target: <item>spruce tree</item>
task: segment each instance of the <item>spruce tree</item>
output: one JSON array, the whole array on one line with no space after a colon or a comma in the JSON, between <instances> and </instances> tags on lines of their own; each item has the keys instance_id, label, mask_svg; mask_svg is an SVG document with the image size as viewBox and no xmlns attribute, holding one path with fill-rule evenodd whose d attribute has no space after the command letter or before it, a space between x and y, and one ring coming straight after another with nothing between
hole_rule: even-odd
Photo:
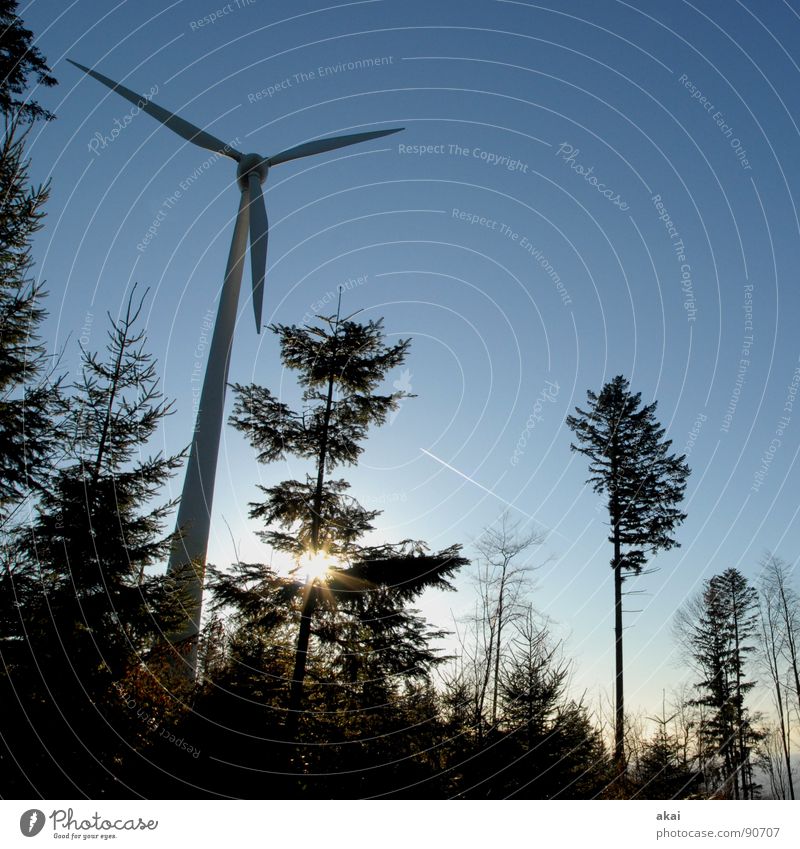
<instances>
[{"instance_id":1,"label":"spruce tree","mask_svg":"<svg viewBox=\"0 0 800 849\"><path fill-rule=\"evenodd\" d=\"M719 784L725 794L737 799L754 797L757 787L753 778L752 749L759 736L753 727L745 696L755 687L755 682L747 680L748 657L757 649L755 643L758 631L757 592L737 569L730 568L706 581L700 597L686 606L679 615L678 631L702 675L696 685L700 693L695 703L708 709L701 735L712 744L721 764Z\"/></svg>"},{"instance_id":2,"label":"spruce tree","mask_svg":"<svg viewBox=\"0 0 800 849\"><path fill-rule=\"evenodd\" d=\"M166 558L173 537L162 532L174 503L156 503L161 490L180 464L181 456L145 455L148 443L171 408L159 391L155 363L145 348L145 331L137 329L143 302L133 292L120 319L112 322L104 358L84 350L81 374L68 397L64 433L66 457L51 474L48 484L40 493L29 528L19 530L7 574L17 615L6 618L3 645L9 686L24 703L24 709L48 756L72 760L79 781L99 792L112 778L122 747L116 735L135 735L134 749L147 737L147 725L138 724L122 704L135 687L158 667L162 633L179 624L184 592L173 580L147 572Z\"/></svg>"},{"instance_id":3,"label":"spruce tree","mask_svg":"<svg viewBox=\"0 0 800 849\"><path fill-rule=\"evenodd\" d=\"M0 526L4 532L8 532L17 508L27 495L38 490L44 482L49 462L58 449L59 382L51 380L52 368L36 332L46 316L42 305L43 291L41 284L32 278L30 246L33 235L42 226L43 208L48 196L48 186L30 186L25 147L25 132L14 122L7 124L0 150Z\"/></svg>"},{"instance_id":4,"label":"spruce tree","mask_svg":"<svg viewBox=\"0 0 800 849\"><path fill-rule=\"evenodd\" d=\"M293 456L311 461L313 471L303 480L286 480L272 487L260 487L266 499L251 505L250 515L267 525L260 537L274 550L288 555L299 563L289 584L299 599L299 620L288 704L287 733L294 737L302 701L313 622L319 622L314 635L322 642L338 645L340 672L352 681L367 678L367 667L382 674L423 672L435 662L435 653L427 645L434 635L408 606L425 588L451 588L449 577L466 562L457 545L433 554L423 544L409 539L396 544L365 546L358 541L371 529L379 511L365 509L349 493L348 481L329 475L337 466L357 464L370 426L382 424L408 392L381 394L378 390L389 370L405 362L410 340L386 345L381 321L356 322L337 315L320 317L314 326L272 325L270 329L279 337L283 366L295 372L302 390L303 409L293 410L264 387L235 385L236 404L230 421L249 438L260 462L271 462ZM217 575L218 591L232 599L229 582ZM275 592L275 578L268 575L267 594Z\"/></svg>"},{"instance_id":5,"label":"spruce tree","mask_svg":"<svg viewBox=\"0 0 800 849\"><path fill-rule=\"evenodd\" d=\"M0 110L4 122L0 153L0 714L3 718L0 751L0 770L8 793L18 786L20 795L33 795L26 774L26 761L17 757L26 754L25 739L35 744L35 735L26 735L28 715L18 713L21 703L30 704L30 689L11 683L9 676L25 647L24 619L30 581L22 577L17 533L38 493L44 492L54 460L60 453L59 429L60 403L59 381L52 379L54 368L37 334L46 314L41 303L45 292L32 273L31 239L42 225L48 185L31 185L25 146L29 124L37 118L53 117L30 98L20 99L34 75L45 86L55 83L40 52L31 46L33 37L16 15L16 3L3 0L0 4ZM8 748L17 743L16 756Z\"/></svg>"},{"instance_id":6,"label":"spruce tree","mask_svg":"<svg viewBox=\"0 0 800 849\"><path fill-rule=\"evenodd\" d=\"M628 380L620 375L605 384L599 395L589 390L587 410L576 408L576 414L567 417L567 424L574 432L578 442L571 444L571 449L588 457L590 476L587 481L596 492L606 496L610 527L609 540L613 546L611 565L614 577L615 630L615 758L619 769L623 771L625 763L624 740L623 631L622 587L626 577L639 574L649 558L660 550L668 550L679 545L673 535L674 530L687 516L678 507L684 495L689 469L684 457L670 454L671 441L663 439L665 431L655 418L657 402L641 406L641 394L631 393Z\"/></svg>"},{"instance_id":7,"label":"spruce tree","mask_svg":"<svg viewBox=\"0 0 800 849\"><path fill-rule=\"evenodd\" d=\"M637 789L632 798L640 799L676 799L687 798L696 792L701 776L690 764L676 734L670 732L670 724L677 718L677 714L667 717L666 698L665 693L662 699L662 710L660 716L650 718L657 725L657 731L650 740L644 742L636 765L635 774Z\"/></svg>"},{"instance_id":8,"label":"spruce tree","mask_svg":"<svg viewBox=\"0 0 800 849\"><path fill-rule=\"evenodd\" d=\"M22 98L33 77L39 85L52 86L57 82L51 73L46 61L38 49L33 46L34 34L23 25L17 14L18 0L0 0L0 109L7 119L17 119L23 122L31 122L39 118L50 119L55 117L29 96Z\"/></svg>"}]
</instances>

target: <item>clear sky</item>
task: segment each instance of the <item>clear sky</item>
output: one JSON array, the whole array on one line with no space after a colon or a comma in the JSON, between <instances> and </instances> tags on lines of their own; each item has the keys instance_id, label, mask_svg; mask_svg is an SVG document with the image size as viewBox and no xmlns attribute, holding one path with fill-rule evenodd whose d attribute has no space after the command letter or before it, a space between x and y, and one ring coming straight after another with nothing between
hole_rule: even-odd
<instances>
[{"instance_id":1,"label":"clear sky","mask_svg":"<svg viewBox=\"0 0 800 849\"><path fill-rule=\"evenodd\" d=\"M627 704L650 710L681 677L669 629L674 611L708 576L734 565L753 578L766 548L792 561L800 552L800 401L793 403L800 345L797 329L800 232L795 196L800 170L798 149L800 12L795 2L552 0L548 2L269 2L261 0L96 3L35 0L19 8L61 84L35 94L59 119L35 129L29 145L34 178L53 178L47 221L35 244L36 270L50 288L48 341L74 370L79 338L91 349L103 345L107 311L116 314L135 280L149 288L148 341L178 412L166 422L157 447L175 451L190 441L198 361L204 359L207 316L216 309L238 198L234 165L184 141L64 61L66 57L95 68L243 150L269 154L317 136L401 125L404 134L274 168L264 186L271 225L264 320L298 324L348 280L343 309L383 318L389 338L413 337L410 359L389 380L414 391L390 424L372 434L360 468L344 472L364 505L384 508L377 539L421 538L436 547L472 540L505 509L546 534L534 601L567 639L578 689L610 690L613 665L612 573L601 502L585 485L586 461L570 452L565 416L608 379L623 372L646 401L659 400L658 416L692 467L679 549L656 558L656 573L639 578L626 620ZM230 563L234 539L244 560L268 559L246 512L257 486L304 473L295 463L259 467L240 435L228 427L223 434L209 560ZM247 269L229 379L264 383L290 400L297 397L290 376L282 372L271 333L255 334ZM469 581L459 593L428 598L423 610L441 626L470 606Z\"/></svg>"}]
</instances>

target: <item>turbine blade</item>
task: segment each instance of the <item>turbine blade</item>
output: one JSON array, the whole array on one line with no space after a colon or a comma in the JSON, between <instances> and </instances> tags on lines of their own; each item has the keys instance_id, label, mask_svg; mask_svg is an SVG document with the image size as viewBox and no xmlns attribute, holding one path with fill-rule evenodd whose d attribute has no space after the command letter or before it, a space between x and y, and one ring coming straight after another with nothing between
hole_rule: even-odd
<instances>
[{"instance_id":1,"label":"turbine blade","mask_svg":"<svg viewBox=\"0 0 800 849\"><path fill-rule=\"evenodd\" d=\"M242 154L212 135L122 85L99 73L71 60L66 60L72 64L137 106L140 109L156 119L183 138L203 148L238 161L242 158Z\"/></svg>"},{"instance_id":2,"label":"turbine blade","mask_svg":"<svg viewBox=\"0 0 800 849\"><path fill-rule=\"evenodd\" d=\"M375 131L317 139L288 149L268 158L268 162L270 166L300 158L321 153L399 132L406 128L394 128L392 129Z\"/></svg>"},{"instance_id":3,"label":"turbine blade","mask_svg":"<svg viewBox=\"0 0 800 849\"><path fill-rule=\"evenodd\" d=\"M261 329L264 281L265 277L268 237L268 222L265 203L258 174L251 172L248 179L248 183L250 198L250 249L253 295L253 301L256 329L259 334Z\"/></svg>"}]
</instances>

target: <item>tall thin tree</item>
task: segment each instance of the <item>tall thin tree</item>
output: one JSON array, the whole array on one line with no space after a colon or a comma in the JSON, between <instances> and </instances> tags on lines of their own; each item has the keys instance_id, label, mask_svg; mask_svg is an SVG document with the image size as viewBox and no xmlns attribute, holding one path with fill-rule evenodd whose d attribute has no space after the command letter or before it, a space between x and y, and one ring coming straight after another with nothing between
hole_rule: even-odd
<instances>
[{"instance_id":1,"label":"tall thin tree","mask_svg":"<svg viewBox=\"0 0 800 849\"><path fill-rule=\"evenodd\" d=\"M567 417L567 424L574 431L577 441L571 445L571 449L588 457L590 476L587 481L596 492L606 495L610 527L609 541L613 544L612 568L614 580L615 640L615 759L620 770L625 768L624 732L625 726L623 672L623 584L626 577L639 574L649 558L661 550L667 550L679 545L673 535L676 528L687 516L678 507L683 498L689 471L684 457L670 453L671 441L663 438L665 431L655 418L657 402L641 406L641 393L631 393L628 380L620 375L607 382L599 394L589 391L587 410L576 408L576 414Z\"/></svg>"},{"instance_id":2,"label":"tall thin tree","mask_svg":"<svg viewBox=\"0 0 800 849\"><path fill-rule=\"evenodd\" d=\"M786 784L789 797L795 798L791 753L792 717L800 717L800 659L797 654L800 641L800 599L791 582L791 566L768 551L761 563L762 570L759 582L759 592L761 627L761 661L772 682L775 692L775 704L778 714L777 732L786 770ZM796 702L796 709L792 710L792 701Z\"/></svg>"}]
</instances>

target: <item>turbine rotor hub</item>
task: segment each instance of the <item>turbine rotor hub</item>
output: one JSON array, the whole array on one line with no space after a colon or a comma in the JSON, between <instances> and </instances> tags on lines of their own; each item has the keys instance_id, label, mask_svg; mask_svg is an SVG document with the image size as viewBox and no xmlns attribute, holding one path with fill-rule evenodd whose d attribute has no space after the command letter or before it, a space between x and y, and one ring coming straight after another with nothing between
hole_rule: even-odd
<instances>
[{"instance_id":1,"label":"turbine rotor hub","mask_svg":"<svg viewBox=\"0 0 800 849\"><path fill-rule=\"evenodd\" d=\"M246 188L251 173L256 173L259 177L260 183L264 183L267 177L269 166L267 160L263 157L257 154L252 153L244 155L238 164L237 171L237 179L242 189Z\"/></svg>"}]
</instances>

